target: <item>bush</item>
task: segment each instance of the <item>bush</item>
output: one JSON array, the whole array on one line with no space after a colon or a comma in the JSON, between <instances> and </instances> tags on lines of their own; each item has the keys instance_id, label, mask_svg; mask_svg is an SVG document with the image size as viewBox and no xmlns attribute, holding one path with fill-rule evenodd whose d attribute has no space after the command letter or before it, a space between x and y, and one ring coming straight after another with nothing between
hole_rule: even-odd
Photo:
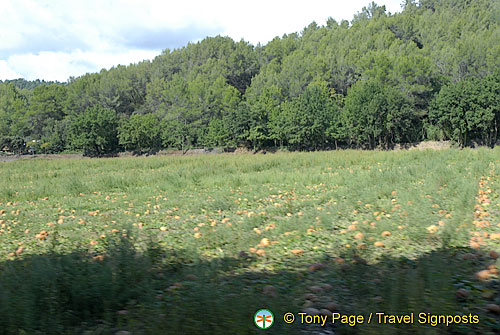
<instances>
[{"instance_id":1,"label":"bush","mask_svg":"<svg viewBox=\"0 0 500 335\"><path fill-rule=\"evenodd\" d=\"M23 138L19 136L3 136L5 137L0 138L0 149L2 150L6 149L4 150L18 154L22 154L26 152L26 144Z\"/></svg>"},{"instance_id":2,"label":"bush","mask_svg":"<svg viewBox=\"0 0 500 335\"><path fill-rule=\"evenodd\" d=\"M140 115L136 114L127 119L123 119L118 129L119 144L128 150L132 150L138 153L156 151L160 149L161 145L161 128L159 119L153 114Z\"/></svg>"},{"instance_id":3,"label":"bush","mask_svg":"<svg viewBox=\"0 0 500 335\"><path fill-rule=\"evenodd\" d=\"M118 148L118 120L115 110L104 108L98 106L89 108L82 114L72 116L69 126L69 138L71 146L75 149L83 151L84 156L102 156L111 153L116 152Z\"/></svg>"}]
</instances>

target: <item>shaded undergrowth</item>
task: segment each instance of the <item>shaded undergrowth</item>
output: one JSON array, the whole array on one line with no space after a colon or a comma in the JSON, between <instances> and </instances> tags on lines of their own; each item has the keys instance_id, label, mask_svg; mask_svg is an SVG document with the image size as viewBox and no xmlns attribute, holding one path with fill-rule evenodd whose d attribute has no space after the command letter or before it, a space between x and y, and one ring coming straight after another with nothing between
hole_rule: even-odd
<instances>
[{"instance_id":1,"label":"shaded undergrowth","mask_svg":"<svg viewBox=\"0 0 500 335\"><path fill-rule=\"evenodd\" d=\"M497 316L484 310L484 292L493 292L488 299L498 302L499 281L478 282L472 275L491 262L486 255L465 249L447 248L434 251L415 259L385 257L375 264L366 264L356 256L344 255L342 264L326 255L313 261L321 262L322 267L312 272L300 258L290 258L287 262L289 271L256 271L250 269L256 259L246 254L233 258L229 257L204 260L193 251L184 253L160 248L156 243L149 242L140 250L134 247L128 238L108 242L106 253L98 255L84 251L66 254L50 253L5 261L0 264L0 334L112 334L123 330L136 334L255 334L262 332L253 325L253 315L259 308L270 308L277 319L268 333L279 334L322 329L317 325L302 325L298 313L304 309L305 295L312 303L310 307L321 309L329 303L335 302L337 312L350 315L367 315L381 312L393 314L426 313L445 315L478 315L480 323L445 326L415 323L410 325L379 324L377 320L353 327L328 323L325 327L340 334L493 334L500 329ZM293 312L297 318L293 324L285 324L282 319L285 312ZM466 297L457 297L459 288L469 292Z\"/></svg>"}]
</instances>

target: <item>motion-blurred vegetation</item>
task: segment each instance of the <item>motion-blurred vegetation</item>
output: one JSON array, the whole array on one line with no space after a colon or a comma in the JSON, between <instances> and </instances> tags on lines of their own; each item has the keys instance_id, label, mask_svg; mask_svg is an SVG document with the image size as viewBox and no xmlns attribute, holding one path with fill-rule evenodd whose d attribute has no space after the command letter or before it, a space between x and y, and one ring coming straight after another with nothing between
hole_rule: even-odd
<instances>
[{"instance_id":1,"label":"motion-blurred vegetation","mask_svg":"<svg viewBox=\"0 0 500 335\"><path fill-rule=\"evenodd\" d=\"M500 328L497 308L500 302L498 273L500 244L499 208L500 166L498 149L434 151L344 151L263 155L235 154L185 156L52 160L32 159L0 164L0 334L260 334L253 322L253 314L260 308L271 308L277 319L269 332L276 334L328 331L340 334L496 334ZM479 316L479 323L448 326L372 324L322 327L283 323L284 312L297 313L307 308L308 313L329 313L333 310L344 314L395 313L424 313Z\"/></svg>"}]
</instances>

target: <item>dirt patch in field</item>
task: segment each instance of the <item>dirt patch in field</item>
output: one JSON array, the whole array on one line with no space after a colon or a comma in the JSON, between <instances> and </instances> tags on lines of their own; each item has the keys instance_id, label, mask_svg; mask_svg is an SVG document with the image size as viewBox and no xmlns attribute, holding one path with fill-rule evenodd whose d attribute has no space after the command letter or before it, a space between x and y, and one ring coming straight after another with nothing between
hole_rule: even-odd
<instances>
[{"instance_id":1,"label":"dirt patch in field","mask_svg":"<svg viewBox=\"0 0 500 335\"><path fill-rule=\"evenodd\" d=\"M220 154L239 154L252 153L252 151L242 148L231 148L227 149L221 148L214 148L210 149L189 149L184 151L182 150L162 150L153 154L144 154L140 156L172 156L195 155ZM86 158L81 154L46 154L24 155L7 154L5 155L0 155L0 162L10 162L22 159L65 159ZM111 157L132 157L137 156L132 152L123 152Z\"/></svg>"},{"instance_id":2,"label":"dirt patch in field","mask_svg":"<svg viewBox=\"0 0 500 335\"><path fill-rule=\"evenodd\" d=\"M254 151L244 148L214 148L210 149L189 149L185 151L181 150L162 150L151 156L178 156L189 155L212 154L247 154L251 153L258 154L262 154L279 152L280 150L276 148L271 148L262 150ZM437 150L447 149L452 147L451 141L426 141L418 143L398 144L392 150L424 150L428 149ZM14 155L9 154L5 155L0 155L0 162L8 162L15 161L19 159L53 159L84 158L82 154L46 154L24 155ZM131 152L123 152L118 154L118 157L130 157L135 155Z\"/></svg>"},{"instance_id":3,"label":"dirt patch in field","mask_svg":"<svg viewBox=\"0 0 500 335\"><path fill-rule=\"evenodd\" d=\"M425 142L413 143L401 144L397 144L394 148L394 150L423 150L430 149L437 150L448 149L452 147L452 145L450 141L423 141Z\"/></svg>"},{"instance_id":4,"label":"dirt patch in field","mask_svg":"<svg viewBox=\"0 0 500 335\"><path fill-rule=\"evenodd\" d=\"M15 161L21 159L36 159L34 158L43 159L54 159L83 158L82 154L38 154L34 155L0 155L0 162L8 162Z\"/></svg>"}]
</instances>

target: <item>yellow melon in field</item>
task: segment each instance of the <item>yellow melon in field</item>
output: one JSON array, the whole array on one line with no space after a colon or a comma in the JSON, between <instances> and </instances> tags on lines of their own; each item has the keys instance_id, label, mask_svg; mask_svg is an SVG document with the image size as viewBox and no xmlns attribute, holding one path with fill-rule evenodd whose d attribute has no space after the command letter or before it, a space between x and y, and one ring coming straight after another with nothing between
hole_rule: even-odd
<instances>
[{"instance_id":1,"label":"yellow melon in field","mask_svg":"<svg viewBox=\"0 0 500 335\"><path fill-rule=\"evenodd\" d=\"M386 245L382 242L378 241L374 243L374 246L377 247L383 247Z\"/></svg>"},{"instance_id":2,"label":"yellow melon in field","mask_svg":"<svg viewBox=\"0 0 500 335\"><path fill-rule=\"evenodd\" d=\"M23 252L25 248L24 246L20 246L15 252L16 255L19 255Z\"/></svg>"},{"instance_id":3,"label":"yellow melon in field","mask_svg":"<svg viewBox=\"0 0 500 335\"><path fill-rule=\"evenodd\" d=\"M265 247L270 245L270 240L268 238L264 238L260 241L259 246L261 247Z\"/></svg>"},{"instance_id":4,"label":"yellow melon in field","mask_svg":"<svg viewBox=\"0 0 500 335\"><path fill-rule=\"evenodd\" d=\"M337 311L339 307L338 304L337 304L333 302L330 302L325 305L325 307L326 309L332 312Z\"/></svg>"},{"instance_id":5,"label":"yellow melon in field","mask_svg":"<svg viewBox=\"0 0 500 335\"><path fill-rule=\"evenodd\" d=\"M438 227L434 225L432 225L426 228L429 233L433 234L437 232L438 231Z\"/></svg>"},{"instance_id":6,"label":"yellow melon in field","mask_svg":"<svg viewBox=\"0 0 500 335\"><path fill-rule=\"evenodd\" d=\"M322 287L317 285L314 285L309 287L309 290L314 293L319 293L323 292L323 288Z\"/></svg>"},{"instance_id":7,"label":"yellow melon in field","mask_svg":"<svg viewBox=\"0 0 500 335\"><path fill-rule=\"evenodd\" d=\"M360 256L356 254L353 257L353 259L356 263L366 265L368 264L368 262Z\"/></svg>"},{"instance_id":8,"label":"yellow melon in field","mask_svg":"<svg viewBox=\"0 0 500 335\"><path fill-rule=\"evenodd\" d=\"M104 256L102 255L96 255L98 256L94 256L92 259L96 261L102 261L104 260Z\"/></svg>"},{"instance_id":9,"label":"yellow melon in field","mask_svg":"<svg viewBox=\"0 0 500 335\"><path fill-rule=\"evenodd\" d=\"M345 261L344 259L340 257L335 257L333 261L338 264L342 264L346 262Z\"/></svg>"},{"instance_id":10,"label":"yellow melon in field","mask_svg":"<svg viewBox=\"0 0 500 335\"><path fill-rule=\"evenodd\" d=\"M304 253L304 250L302 249L293 249L292 248L291 253L296 255L300 255Z\"/></svg>"},{"instance_id":11,"label":"yellow melon in field","mask_svg":"<svg viewBox=\"0 0 500 335\"><path fill-rule=\"evenodd\" d=\"M356 246L356 247L358 250L362 250L366 249L367 245L365 243L361 243Z\"/></svg>"},{"instance_id":12,"label":"yellow melon in field","mask_svg":"<svg viewBox=\"0 0 500 335\"><path fill-rule=\"evenodd\" d=\"M386 237L391 236L391 232L387 231L383 231L381 235L384 237Z\"/></svg>"},{"instance_id":13,"label":"yellow melon in field","mask_svg":"<svg viewBox=\"0 0 500 335\"><path fill-rule=\"evenodd\" d=\"M182 283L176 282L177 283L173 283L171 286L171 288L181 288L183 287Z\"/></svg>"},{"instance_id":14,"label":"yellow melon in field","mask_svg":"<svg viewBox=\"0 0 500 335\"><path fill-rule=\"evenodd\" d=\"M464 260L473 260L477 258L477 256L475 254L471 253L467 253L463 255L462 258Z\"/></svg>"},{"instance_id":15,"label":"yellow melon in field","mask_svg":"<svg viewBox=\"0 0 500 335\"><path fill-rule=\"evenodd\" d=\"M309 271L313 272L324 269L325 267L325 265L321 263L315 263L317 264L312 264L309 268L308 267Z\"/></svg>"},{"instance_id":16,"label":"yellow melon in field","mask_svg":"<svg viewBox=\"0 0 500 335\"><path fill-rule=\"evenodd\" d=\"M36 238L41 240L45 240L48 236L48 232L44 230L43 229L40 233L35 235Z\"/></svg>"},{"instance_id":17,"label":"yellow melon in field","mask_svg":"<svg viewBox=\"0 0 500 335\"><path fill-rule=\"evenodd\" d=\"M362 240L364 236L364 234L360 232L359 232L353 237L358 240Z\"/></svg>"},{"instance_id":18,"label":"yellow melon in field","mask_svg":"<svg viewBox=\"0 0 500 335\"><path fill-rule=\"evenodd\" d=\"M500 306L499 306L495 304L488 304L487 306L486 304L486 309L490 312L496 314L500 314Z\"/></svg>"},{"instance_id":19,"label":"yellow melon in field","mask_svg":"<svg viewBox=\"0 0 500 335\"><path fill-rule=\"evenodd\" d=\"M486 280L490 278L491 274L489 270L481 270L483 271L476 272L474 276L475 276L475 278L481 281L482 281Z\"/></svg>"},{"instance_id":20,"label":"yellow melon in field","mask_svg":"<svg viewBox=\"0 0 500 335\"><path fill-rule=\"evenodd\" d=\"M260 249L256 251L256 254L259 256L264 256L266 254L265 250Z\"/></svg>"},{"instance_id":21,"label":"yellow melon in field","mask_svg":"<svg viewBox=\"0 0 500 335\"><path fill-rule=\"evenodd\" d=\"M500 256L500 254L497 252L492 250L492 251L489 252L489 256L494 259L498 259Z\"/></svg>"},{"instance_id":22,"label":"yellow melon in field","mask_svg":"<svg viewBox=\"0 0 500 335\"><path fill-rule=\"evenodd\" d=\"M466 289L462 288L459 288L456 293L456 297L461 300L463 300L469 297L470 293L470 291Z\"/></svg>"},{"instance_id":23,"label":"yellow melon in field","mask_svg":"<svg viewBox=\"0 0 500 335\"><path fill-rule=\"evenodd\" d=\"M490 235L490 239L494 240L496 239L500 239L500 233L493 233L491 234Z\"/></svg>"},{"instance_id":24,"label":"yellow melon in field","mask_svg":"<svg viewBox=\"0 0 500 335\"><path fill-rule=\"evenodd\" d=\"M268 285L263 288L263 294L269 296L273 297L277 297L278 293L277 294L277 290L274 286L270 285Z\"/></svg>"}]
</instances>

